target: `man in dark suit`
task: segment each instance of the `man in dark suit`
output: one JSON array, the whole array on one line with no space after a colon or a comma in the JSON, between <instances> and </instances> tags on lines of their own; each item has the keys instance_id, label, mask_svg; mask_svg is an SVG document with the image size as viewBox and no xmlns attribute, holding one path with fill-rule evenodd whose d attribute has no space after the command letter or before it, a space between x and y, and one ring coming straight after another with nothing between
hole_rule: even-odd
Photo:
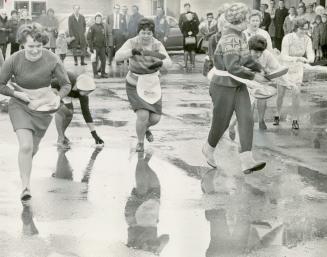
<instances>
[{"instance_id":1,"label":"man in dark suit","mask_svg":"<svg viewBox=\"0 0 327 257\"><path fill-rule=\"evenodd\" d=\"M139 13L139 7L135 5L133 5L132 8L132 16L131 14L130 19L128 25L129 38L133 38L134 37L138 34L137 31L138 25L141 19L145 17Z\"/></svg>"},{"instance_id":2,"label":"man in dark suit","mask_svg":"<svg viewBox=\"0 0 327 257\"><path fill-rule=\"evenodd\" d=\"M124 15L120 13L120 7L117 3L114 7L114 10L113 14L109 15L107 18L107 23L111 29L112 30L113 40L113 47L111 51L109 53L109 65L111 65L113 57L114 57L116 51L123 45L127 38L127 17Z\"/></svg>"},{"instance_id":3,"label":"man in dark suit","mask_svg":"<svg viewBox=\"0 0 327 257\"><path fill-rule=\"evenodd\" d=\"M267 32L271 23L271 18L269 13L265 11L268 9L268 5L266 4L261 4L260 9L260 10L262 13L262 17L263 17L262 21L260 25L260 28L266 30Z\"/></svg>"},{"instance_id":4,"label":"man in dark suit","mask_svg":"<svg viewBox=\"0 0 327 257\"><path fill-rule=\"evenodd\" d=\"M70 45L72 49L74 58L75 65L78 65L78 60L77 58L80 54L81 58L81 65L87 65L84 61L87 46L85 34L86 30L86 24L85 17L79 13L80 9L80 6L76 5L73 8L74 12L69 18L68 22L69 36L73 38L73 40Z\"/></svg>"},{"instance_id":5,"label":"man in dark suit","mask_svg":"<svg viewBox=\"0 0 327 257\"><path fill-rule=\"evenodd\" d=\"M274 23L275 21L275 40L276 48L279 50L281 50L282 38L283 40L284 34L283 25L286 17L289 15L289 12L287 8L285 8L284 0L279 0L279 8L276 9Z\"/></svg>"}]
</instances>

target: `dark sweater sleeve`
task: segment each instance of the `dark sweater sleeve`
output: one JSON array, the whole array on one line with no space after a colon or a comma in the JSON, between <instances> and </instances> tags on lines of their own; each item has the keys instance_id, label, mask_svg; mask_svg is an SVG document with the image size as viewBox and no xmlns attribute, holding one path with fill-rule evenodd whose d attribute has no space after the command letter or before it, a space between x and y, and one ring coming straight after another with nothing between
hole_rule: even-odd
<instances>
[{"instance_id":1,"label":"dark sweater sleeve","mask_svg":"<svg viewBox=\"0 0 327 257\"><path fill-rule=\"evenodd\" d=\"M86 123L93 123L93 120L90 112L89 105L89 97L87 96L80 96L79 98L82 114L84 119Z\"/></svg>"},{"instance_id":2,"label":"dark sweater sleeve","mask_svg":"<svg viewBox=\"0 0 327 257\"><path fill-rule=\"evenodd\" d=\"M63 64L59 61L58 61L55 67L54 72L54 76L57 78L59 86L60 86L60 90L58 94L59 95L61 99L66 96L68 95L71 90L72 89L71 84L66 71Z\"/></svg>"},{"instance_id":3,"label":"dark sweater sleeve","mask_svg":"<svg viewBox=\"0 0 327 257\"><path fill-rule=\"evenodd\" d=\"M9 88L7 85L7 83L11 78L13 74L13 58L12 56L7 59L6 59L1 68L0 73L0 94L8 96L14 96L14 90Z\"/></svg>"},{"instance_id":4,"label":"dark sweater sleeve","mask_svg":"<svg viewBox=\"0 0 327 257\"><path fill-rule=\"evenodd\" d=\"M231 74L238 77L245 79L253 80L254 78L254 73L249 70L245 69L244 67L240 65L240 57L238 54L234 54L230 53L229 54L225 54L223 57L223 60L225 64L226 70Z\"/></svg>"}]
</instances>

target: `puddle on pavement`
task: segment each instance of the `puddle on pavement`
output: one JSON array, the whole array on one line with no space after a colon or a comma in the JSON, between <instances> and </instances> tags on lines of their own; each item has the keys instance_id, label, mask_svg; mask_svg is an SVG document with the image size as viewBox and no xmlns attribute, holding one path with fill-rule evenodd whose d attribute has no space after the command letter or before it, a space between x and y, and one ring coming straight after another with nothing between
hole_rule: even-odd
<instances>
[{"instance_id":1,"label":"puddle on pavement","mask_svg":"<svg viewBox=\"0 0 327 257\"><path fill-rule=\"evenodd\" d=\"M53 178L46 187L35 187L35 191L45 190L49 191L49 186L58 190L42 195L42 200L47 199L52 212L57 207L50 204L51 200L61 194L60 202L83 195L80 199L81 204L90 203L87 208L92 210L92 216L87 216L80 221L76 218L70 216L70 212L80 212L80 207L67 208L69 213L58 222L45 218L40 222L40 209L47 209L43 204L33 210L24 206L21 215L22 234L36 238L38 232L48 243L43 248L57 251L63 246L74 256L119 256L123 257L136 256L145 257L144 252L158 254L164 257L179 256L182 251L187 257L248 256L268 256L257 254L257 251L273 248L273 252L269 257L280 256L279 251L282 247L292 248L313 241L327 237L327 219L324 219L325 213L321 213L322 219L300 209L293 203L299 200L295 190L289 199L283 198L285 188L290 188L289 183L293 183L291 189L302 181L305 186L312 186L324 192L327 188L318 181L326 184L326 177L317 172L301 167L296 167L288 173L280 172L267 178L263 186L258 187L241 177L236 178L227 172L200 166L193 166L177 158L171 158L170 162L186 172L188 176L172 165L157 159L150 153L123 153L107 148L99 148L84 154L88 149L69 150L59 150ZM98 242L105 251L100 255L88 255L80 251L94 247ZM123 249L122 254L112 254L109 244L118 243ZM63 240L68 232L78 242L71 246ZM62 244L54 244L47 238L58 234ZM71 188L81 183L86 186L82 192L79 186L77 191L73 196ZM297 181L293 179L296 175L301 178ZM190 200L193 205L185 207ZM17 240L18 249L23 248Z\"/></svg>"},{"instance_id":2,"label":"puddle on pavement","mask_svg":"<svg viewBox=\"0 0 327 257\"><path fill-rule=\"evenodd\" d=\"M310 186L316 189L317 191L327 193L327 175L323 174L318 171L307 168L308 167L299 166L298 169L298 173L302 178L303 182L309 186Z\"/></svg>"},{"instance_id":3,"label":"puddle on pavement","mask_svg":"<svg viewBox=\"0 0 327 257\"><path fill-rule=\"evenodd\" d=\"M313 125L322 126L327 125L327 109L323 109L325 110L320 110L315 112L310 115L310 120Z\"/></svg>"},{"instance_id":4,"label":"puddle on pavement","mask_svg":"<svg viewBox=\"0 0 327 257\"><path fill-rule=\"evenodd\" d=\"M97 117L94 121L95 125L101 125L115 127L124 127L129 122L127 121L119 121L102 118ZM72 121L70 125L72 127L79 127L84 125L85 124L84 120L83 122L76 121Z\"/></svg>"},{"instance_id":5,"label":"puddle on pavement","mask_svg":"<svg viewBox=\"0 0 327 257\"><path fill-rule=\"evenodd\" d=\"M179 104L178 106L183 107L195 107L206 108L210 108L211 106L211 104L201 103L187 103L183 104Z\"/></svg>"},{"instance_id":6,"label":"puddle on pavement","mask_svg":"<svg viewBox=\"0 0 327 257\"><path fill-rule=\"evenodd\" d=\"M210 123L210 117L209 112L204 112L206 113L197 114L191 113L187 114L179 115L183 120L193 122L191 123L207 125Z\"/></svg>"}]
</instances>

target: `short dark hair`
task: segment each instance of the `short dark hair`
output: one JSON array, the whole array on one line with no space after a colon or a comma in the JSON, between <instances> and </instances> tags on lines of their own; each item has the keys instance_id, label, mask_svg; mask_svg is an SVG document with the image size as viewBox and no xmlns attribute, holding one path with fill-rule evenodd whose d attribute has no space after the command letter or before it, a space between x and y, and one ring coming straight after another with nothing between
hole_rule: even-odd
<instances>
[{"instance_id":1,"label":"short dark hair","mask_svg":"<svg viewBox=\"0 0 327 257\"><path fill-rule=\"evenodd\" d=\"M190 3L186 3L185 2L184 7L188 6L191 7Z\"/></svg>"},{"instance_id":2,"label":"short dark hair","mask_svg":"<svg viewBox=\"0 0 327 257\"><path fill-rule=\"evenodd\" d=\"M16 10L12 10L11 12L11 16L15 14L18 15L18 11Z\"/></svg>"},{"instance_id":3,"label":"short dark hair","mask_svg":"<svg viewBox=\"0 0 327 257\"><path fill-rule=\"evenodd\" d=\"M300 28L304 28L305 25L308 25L310 28L310 22L307 20L303 18L299 18L301 19L296 19L294 22L293 28L293 32L295 32Z\"/></svg>"},{"instance_id":4,"label":"short dark hair","mask_svg":"<svg viewBox=\"0 0 327 257\"><path fill-rule=\"evenodd\" d=\"M269 5L267 4L263 4L267 10L269 7Z\"/></svg>"},{"instance_id":5,"label":"short dark hair","mask_svg":"<svg viewBox=\"0 0 327 257\"><path fill-rule=\"evenodd\" d=\"M153 20L151 19L150 19L145 18L141 19L138 25L137 33L138 33L142 30L149 29L154 35L155 31L155 24Z\"/></svg>"},{"instance_id":6,"label":"short dark hair","mask_svg":"<svg viewBox=\"0 0 327 257\"><path fill-rule=\"evenodd\" d=\"M206 14L207 18L209 16L213 16L213 14L214 13L210 12Z\"/></svg>"},{"instance_id":7,"label":"short dark hair","mask_svg":"<svg viewBox=\"0 0 327 257\"><path fill-rule=\"evenodd\" d=\"M251 37L248 43L250 51L251 50L259 51L263 52L267 47L267 41L263 36L259 35L255 35Z\"/></svg>"},{"instance_id":8,"label":"short dark hair","mask_svg":"<svg viewBox=\"0 0 327 257\"><path fill-rule=\"evenodd\" d=\"M31 23L33 24L23 25L18 29L17 34L17 39L18 43L23 44L26 42L28 36L32 37L34 41L36 41L41 43L44 45L48 43L49 42L49 38L47 34L44 32L43 28L40 24L36 23Z\"/></svg>"},{"instance_id":9,"label":"short dark hair","mask_svg":"<svg viewBox=\"0 0 327 257\"><path fill-rule=\"evenodd\" d=\"M140 8L136 5L132 5L132 7L135 7L138 11L139 9Z\"/></svg>"}]
</instances>

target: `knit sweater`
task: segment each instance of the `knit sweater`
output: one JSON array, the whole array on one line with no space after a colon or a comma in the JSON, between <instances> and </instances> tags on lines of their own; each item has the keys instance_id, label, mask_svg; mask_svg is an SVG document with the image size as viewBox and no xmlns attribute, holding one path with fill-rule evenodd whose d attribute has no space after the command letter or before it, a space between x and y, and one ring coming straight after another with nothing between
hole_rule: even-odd
<instances>
[{"instance_id":1,"label":"knit sweater","mask_svg":"<svg viewBox=\"0 0 327 257\"><path fill-rule=\"evenodd\" d=\"M171 60L165 48L161 42L154 38L151 44L147 46L143 46L141 41L139 37L137 36L126 41L122 47L118 50L115 56L116 61L122 61L129 58L129 70L136 74L150 74L160 70L158 69L155 70L147 68L155 62L160 60L162 58L154 57L155 53L165 56L165 59L163 59L163 67L167 67L171 65ZM152 53L141 55L132 56L132 49L140 49L147 52L151 51Z\"/></svg>"},{"instance_id":2,"label":"knit sweater","mask_svg":"<svg viewBox=\"0 0 327 257\"><path fill-rule=\"evenodd\" d=\"M261 71L261 65L255 61L253 59L250 54L245 36L241 32L230 28L223 31L223 34L219 42L214 55L214 65L216 69L228 72L235 76L245 79L254 80L254 71L259 72ZM240 86L244 84L228 76L220 76L214 75L211 83L213 83L218 86L235 87Z\"/></svg>"},{"instance_id":3,"label":"knit sweater","mask_svg":"<svg viewBox=\"0 0 327 257\"><path fill-rule=\"evenodd\" d=\"M58 56L50 51L43 49L42 52L42 56L39 60L32 62L26 59L25 54L25 50L19 51L12 55L7 59L5 61L0 72L0 94L10 96L14 96L14 90L13 90L6 86L7 82L14 76L16 83L21 87L27 89L37 89L51 86L50 85L52 76L55 76L58 80L61 87L59 94L61 98L65 97L71 90L71 85L68 78L67 73L63 65Z\"/></svg>"}]
</instances>

